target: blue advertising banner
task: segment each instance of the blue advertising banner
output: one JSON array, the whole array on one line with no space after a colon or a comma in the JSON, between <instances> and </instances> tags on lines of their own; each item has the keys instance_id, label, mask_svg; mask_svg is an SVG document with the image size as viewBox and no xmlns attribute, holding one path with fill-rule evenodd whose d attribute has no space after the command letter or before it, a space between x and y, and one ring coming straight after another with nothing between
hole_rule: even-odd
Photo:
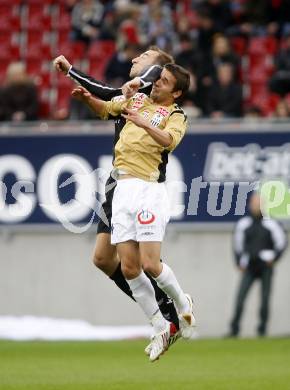
<instances>
[{"instance_id":1,"label":"blue advertising banner","mask_svg":"<svg viewBox=\"0 0 290 390\"><path fill-rule=\"evenodd\" d=\"M113 135L96 134L68 135L17 135L0 137L0 225L39 224L84 224L97 222L100 207L104 194L104 183L111 168ZM172 203L172 221L189 223L194 222L232 222L245 213L247 195L259 181L278 179L288 183L290 176L290 132L277 132L273 124L273 132L221 132L191 133L187 134L170 159L168 170L168 187Z\"/></svg>"}]
</instances>

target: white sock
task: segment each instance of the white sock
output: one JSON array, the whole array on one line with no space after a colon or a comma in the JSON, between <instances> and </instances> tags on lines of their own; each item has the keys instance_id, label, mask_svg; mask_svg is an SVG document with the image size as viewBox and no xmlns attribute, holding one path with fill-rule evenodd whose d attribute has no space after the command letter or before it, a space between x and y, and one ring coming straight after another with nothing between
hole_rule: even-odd
<instances>
[{"instance_id":1,"label":"white sock","mask_svg":"<svg viewBox=\"0 0 290 390\"><path fill-rule=\"evenodd\" d=\"M134 297L137 302L141 307L145 314L152 324L156 333L160 332L164 329L166 325L166 321L162 315L160 311L155 297L155 293L150 281L143 271L142 271L139 276L133 279L127 281L129 285Z\"/></svg>"},{"instance_id":2,"label":"white sock","mask_svg":"<svg viewBox=\"0 0 290 390\"><path fill-rule=\"evenodd\" d=\"M185 313L189 312L190 308L189 303L176 278L173 272L169 266L162 262L163 267L161 272L158 277L154 278L159 286L169 297L173 299L174 302L179 313Z\"/></svg>"}]
</instances>

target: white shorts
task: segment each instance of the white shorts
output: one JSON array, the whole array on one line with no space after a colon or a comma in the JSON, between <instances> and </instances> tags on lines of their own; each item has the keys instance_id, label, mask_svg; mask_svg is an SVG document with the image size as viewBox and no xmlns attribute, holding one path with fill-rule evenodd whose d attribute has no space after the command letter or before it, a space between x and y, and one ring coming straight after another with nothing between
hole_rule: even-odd
<instances>
[{"instance_id":1,"label":"white shorts","mask_svg":"<svg viewBox=\"0 0 290 390\"><path fill-rule=\"evenodd\" d=\"M112 222L111 243L114 244L131 240L138 242L147 241L162 241L165 233L166 226L170 217L170 212L169 201L166 187L164 183L149 182L136 178L118 179L114 193L112 205Z\"/></svg>"}]
</instances>

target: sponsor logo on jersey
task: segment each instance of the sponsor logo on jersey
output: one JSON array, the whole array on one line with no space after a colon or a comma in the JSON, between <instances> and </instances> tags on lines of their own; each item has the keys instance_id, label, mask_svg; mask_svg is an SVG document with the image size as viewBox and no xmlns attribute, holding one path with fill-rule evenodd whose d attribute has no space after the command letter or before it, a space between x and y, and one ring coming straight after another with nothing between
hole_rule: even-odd
<instances>
[{"instance_id":1,"label":"sponsor logo on jersey","mask_svg":"<svg viewBox=\"0 0 290 390\"><path fill-rule=\"evenodd\" d=\"M168 116L170 112L164 108L163 107L159 107L155 112L150 122L154 127L155 127L159 126L164 118Z\"/></svg>"},{"instance_id":2,"label":"sponsor logo on jersey","mask_svg":"<svg viewBox=\"0 0 290 390\"><path fill-rule=\"evenodd\" d=\"M148 210L142 210L142 211L138 213L137 218L138 218L138 222L142 225L147 225L153 223L155 219L155 215L151 212Z\"/></svg>"},{"instance_id":3,"label":"sponsor logo on jersey","mask_svg":"<svg viewBox=\"0 0 290 390\"><path fill-rule=\"evenodd\" d=\"M161 123L164 118L164 116L157 112L153 115L153 116L150 122L154 127L158 127Z\"/></svg>"},{"instance_id":4,"label":"sponsor logo on jersey","mask_svg":"<svg viewBox=\"0 0 290 390\"><path fill-rule=\"evenodd\" d=\"M133 98L132 110L133 109L135 109L136 110L143 106L144 102L144 101L146 98L148 96L142 93L136 93Z\"/></svg>"},{"instance_id":5,"label":"sponsor logo on jersey","mask_svg":"<svg viewBox=\"0 0 290 390\"><path fill-rule=\"evenodd\" d=\"M159 113L164 117L168 116L170 112L163 107L160 107L155 111Z\"/></svg>"}]
</instances>

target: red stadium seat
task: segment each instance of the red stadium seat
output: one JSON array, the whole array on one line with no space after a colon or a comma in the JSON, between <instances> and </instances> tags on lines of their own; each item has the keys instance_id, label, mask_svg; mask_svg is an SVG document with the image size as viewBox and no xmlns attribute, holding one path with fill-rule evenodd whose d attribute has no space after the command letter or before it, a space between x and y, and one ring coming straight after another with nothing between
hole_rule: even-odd
<instances>
[{"instance_id":1,"label":"red stadium seat","mask_svg":"<svg viewBox=\"0 0 290 390\"><path fill-rule=\"evenodd\" d=\"M267 94L268 92L267 85L266 87L265 83L252 83L250 86L250 99L253 100L257 99L262 95Z\"/></svg>"},{"instance_id":2,"label":"red stadium seat","mask_svg":"<svg viewBox=\"0 0 290 390\"><path fill-rule=\"evenodd\" d=\"M242 56L246 54L247 48L247 41L245 38L239 37L234 37L230 39L230 41L232 48L237 55Z\"/></svg>"},{"instance_id":3,"label":"red stadium seat","mask_svg":"<svg viewBox=\"0 0 290 390\"><path fill-rule=\"evenodd\" d=\"M42 30L47 30L51 29L52 24L51 20L51 16L49 12L48 13L49 8L47 6L42 3L38 3L36 4L34 3L27 6L27 11L25 15L26 16L23 20L23 26L21 26L25 29L32 29L41 31Z\"/></svg>"},{"instance_id":4,"label":"red stadium seat","mask_svg":"<svg viewBox=\"0 0 290 390\"><path fill-rule=\"evenodd\" d=\"M56 101L57 109L68 109L71 97L71 95L72 87L68 88L58 88L57 93L57 97Z\"/></svg>"},{"instance_id":5,"label":"red stadium seat","mask_svg":"<svg viewBox=\"0 0 290 390\"><path fill-rule=\"evenodd\" d=\"M11 6L20 5L20 3L23 1L21 0L0 0L0 7L2 6L6 6L8 5L11 9Z\"/></svg>"},{"instance_id":6,"label":"red stadium seat","mask_svg":"<svg viewBox=\"0 0 290 390\"><path fill-rule=\"evenodd\" d=\"M1 83L3 82L6 76L7 67L8 67L11 61L8 59L6 59L2 58L0 62L0 79Z\"/></svg>"},{"instance_id":7,"label":"red stadium seat","mask_svg":"<svg viewBox=\"0 0 290 390\"><path fill-rule=\"evenodd\" d=\"M17 16L12 15L3 13L2 14L0 9L0 32L1 34L6 31L13 31L15 32L20 30L20 18Z\"/></svg>"},{"instance_id":8,"label":"red stadium seat","mask_svg":"<svg viewBox=\"0 0 290 390\"><path fill-rule=\"evenodd\" d=\"M59 47L64 46L69 42L71 41L70 32L72 31L68 30L61 30L56 32L56 50L59 51Z\"/></svg>"},{"instance_id":9,"label":"red stadium seat","mask_svg":"<svg viewBox=\"0 0 290 390\"><path fill-rule=\"evenodd\" d=\"M34 45L42 45L44 42L44 35L47 33L41 30L28 30L26 34L26 42L27 46Z\"/></svg>"},{"instance_id":10,"label":"red stadium seat","mask_svg":"<svg viewBox=\"0 0 290 390\"><path fill-rule=\"evenodd\" d=\"M43 67L43 62L38 60L35 60L35 58L31 58L27 57L26 60L26 70L28 74L40 75L42 73Z\"/></svg>"},{"instance_id":11,"label":"red stadium seat","mask_svg":"<svg viewBox=\"0 0 290 390\"><path fill-rule=\"evenodd\" d=\"M3 30L5 31L1 31L0 36L0 46L3 45L11 45L12 43L12 38L13 32L10 30Z\"/></svg>"},{"instance_id":12,"label":"red stadium seat","mask_svg":"<svg viewBox=\"0 0 290 390\"><path fill-rule=\"evenodd\" d=\"M82 42L66 42L61 45L59 45L57 50L60 53L72 61L72 62L83 58L85 54L86 45Z\"/></svg>"},{"instance_id":13,"label":"red stadium seat","mask_svg":"<svg viewBox=\"0 0 290 390\"><path fill-rule=\"evenodd\" d=\"M273 73L275 67L274 62L274 57L271 55L259 55L261 54L255 55L251 54L248 58L249 71L251 72L254 69L258 69L267 74L270 75Z\"/></svg>"},{"instance_id":14,"label":"red stadium seat","mask_svg":"<svg viewBox=\"0 0 290 390\"><path fill-rule=\"evenodd\" d=\"M40 99L39 115L39 118L46 119L50 117L50 103L51 102Z\"/></svg>"},{"instance_id":15,"label":"red stadium seat","mask_svg":"<svg viewBox=\"0 0 290 390\"><path fill-rule=\"evenodd\" d=\"M54 0L26 0L26 4L31 5L49 5L55 2L54 1Z\"/></svg>"},{"instance_id":16,"label":"red stadium seat","mask_svg":"<svg viewBox=\"0 0 290 390\"><path fill-rule=\"evenodd\" d=\"M265 55L267 54L272 55L276 54L276 53L278 49L278 41L273 37L252 37L249 42L248 53L254 55Z\"/></svg>"},{"instance_id":17,"label":"red stadium seat","mask_svg":"<svg viewBox=\"0 0 290 390\"><path fill-rule=\"evenodd\" d=\"M281 98L278 94L270 93L268 96L268 109L269 113L273 113L275 110L277 106L277 105Z\"/></svg>"},{"instance_id":18,"label":"red stadium seat","mask_svg":"<svg viewBox=\"0 0 290 390\"><path fill-rule=\"evenodd\" d=\"M116 49L115 43L114 41L106 40L101 40L103 41L98 41L92 42L89 48L88 52L88 56L90 59L99 58L103 59L104 57L111 58L111 57L114 53Z\"/></svg>"},{"instance_id":19,"label":"red stadium seat","mask_svg":"<svg viewBox=\"0 0 290 390\"><path fill-rule=\"evenodd\" d=\"M105 77L104 76L106 66L108 62L108 58L104 58L101 62L100 59L91 59L89 60L88 69L88 73L95 78L99 80L104 80Z\"/></svg>"},{"instance_id":20,"label":"red stadium seat","mask_svg":"<svg viewBox=\"0 0 290 390\"><path fill-rule=\"evenodd\" d=\"M54 26L58 31L62 31L64 30L66 31L71 30L71 16L66 10L62 11L62 8L60 8L58 17L54 19Z\"/></svg>"},{"instance_id":21,"label":"red stadium seat","mask_svg":"<svg viewBox=\"0 0 290 390\"><path fill-rule=\"evenodd\" d=\"M49 30L52 28L52 24L51 17L48 15L42 15L34 14L30 16L29 17L23 27L29 30L35 30L39 31L44 30Z\"/></svg>"},{"instance_id":22,"label":"red stadium seat","mask_svg":"<svg viewBox=\"0 0 290 390\"><path fill-rule=\"evenodd\" d=\"M255 70L249 74L249 76L248 80L251 85L254 84L266 84L268 78L267 74L263 73L264 72L259 72L259 70Z\"/></svg>"},{"instance_id":23,"label":"red stadium seat","mask_svg":"<svg viewBox=\"0 0 290 390\"><path fill-rule=\"evenodd\" d=\"M21 56L20 53L20 49L18 46L14 46L8 43L6 44L0 44L1 61L2 61L6 60L10 62L19 60Z\"/></svg>"},{"instance_id":24,"label":"red stadium seat","mask_svg":"<svg viewBox=\"0 0 290 390\"><path fill-rule=\"evenodd\" d=\"M56 76L56 84L59 89L64 89L69 90L67 89L72 89L72 88L74 84L72 80L68 77L64 76L63 74L57 73Z\"/></svg>"},{"instance_id":25,"label":"red stadium seat","mask_svg":"<svg viewBox=\"0 0 290 390\"><path fill-rule=\"evenodd\" d=\"M51 107L52 99L51 98L52 94L51 89L47 89L43 87L41 87L37 90L39 90L40 108L39 106L39 117L42 118L49 118L50 116L51 111Z\"/></svg>"},{"instance_id":26,"label":"red stadium seat","mask_svg":"<svg viewBox=\"0 0 290 390\"><path fill-rule=\"evenodd\" d=\"M51 46L47 44L32 43L26 46L26 50L23 56L25 58L29 59L34 59L35 61L39 61L39 59L44 60L44 59L51 60L53 56L52 50Z\"/></svg>"},{"instance_id":27,"label":"red stadium seat","mask_svg":"<svg viewBox=\"0 0 290 390\"><path fill-rule=\"evenodd\" d=\"M272 101L271 94L266 90L265 90L258 94L251 99L251 103L254 105L258 106L262 111L264 116L268 116L272 111L273 113Z\"/></svg>"},{"instance_id":28,"label":"red stadium seat","mask_svg":"<svg viewBox=\"0 0 290 390\"><path fill-rule=\"evenodd\" d=\"M260 55L260 56L268 54L267 53L266 45L265 43L265 39L260 37L252 37L254 38L250 38L249 43L248 49L248 53L251 55L256 56Z\"/></svg>"},{"instance_id":29,"label":"red stadium seat","mask_svg":"<svg viewBox=\"0 0 290 390\"><path fill-rule=\"evenodd\" d=\"M42 71L42 74L41 72L40 77L39 84L42 89L47 89L51 88L52 84L52 73L48 71Z\"/></svg>"}]
</instances>

